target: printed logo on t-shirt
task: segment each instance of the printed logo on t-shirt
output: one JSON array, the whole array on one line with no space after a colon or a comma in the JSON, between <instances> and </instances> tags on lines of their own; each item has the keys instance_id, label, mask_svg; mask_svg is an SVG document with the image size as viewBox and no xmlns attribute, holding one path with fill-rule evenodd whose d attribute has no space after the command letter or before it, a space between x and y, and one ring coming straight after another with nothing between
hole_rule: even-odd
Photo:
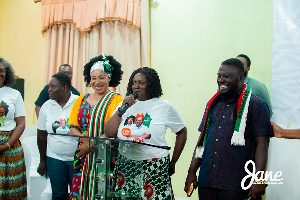
<instances>
[{"instance_id":1,"label":"printed logo on t-shirt","mask_svg":"<svg viewBox=\"0 0 300 200\"><path fill-rule=\"evenodd\" d=\"M53 125L52 123L52 128L54 133L65 134L71 133L70 132L68 121L68 119L61 119L58 121L54 121Z\"/></svg>"},{"instance_id":2,"label":"printed logo on t-shirt","mask_svg":"<svg viewBox=\"0 0 300 200\"><path fill-rule=\"evenodd\" d=\"M1 101L0 104L0 127L5 127L5 122L7 114L9 110L8 108L9 108L8 104L3 101Z\"/></svg>"},{"instance_id":3,"label":"printed logo on t-shirt","mask_svg":"<svg viewBox=\"0 0 300 200\"><path fill-rule=\"evenodd\" d=\"M142 112L141 114L137 114L136 116L130 115L132 116L127 117L124 123L124 126L121 131L121 134L128 139L133 141L140 142L145 142L149 139L151 138L150 127L150 123L152 119L148 113L145 114L145 116Z\"/></svg>"}]
</instances>

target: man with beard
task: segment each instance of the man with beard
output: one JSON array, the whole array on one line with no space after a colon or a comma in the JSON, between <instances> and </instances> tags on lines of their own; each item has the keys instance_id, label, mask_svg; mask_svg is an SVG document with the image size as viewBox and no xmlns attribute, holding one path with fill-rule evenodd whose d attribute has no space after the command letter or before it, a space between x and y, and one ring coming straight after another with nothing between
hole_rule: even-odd
<instances>
[{"instance_id":1,"label":"man with beard","mask_svg":"<svg viewBox=\"0 0 300 200\"><path fill-rule=\"evenodd\" d=\"M244 190L241 185L242 180L247 174L244 169L245 163L250 160L255 162L256 171L264 171L266 166L268 150L268 138L273 135L270 119L269 110L267 104L251 92L251 90L244 82L244 70L243 63L235 57L222 62L217 74L217 80L219 91L211 98L207 104L203 118L198 130L200 132L200 136L196 146L188 172L184 189L188 193L190 187L198 188L199 199L204 200L238 200L242 200L248 196L252 195L254 199L260 199L265 190L265 184L252 184L249 190ZM201 166L197 183L196 172ZM249 179L245 185L249 184ZM254 170L248 169L252 172Z\"/></svg>"},{"instance_id":2,"label":"man with beard","mask_svg":"<svg viewBox=\"0 0 300 200\"><path fill-rule=\"evenodd\" d=\"M248 76L248 73L250 69L251 64L251 60L250 59L247 55L243 54L241 54L236 57L236 58L240 60L243 63L244 67L244 76L245 78L244 83L246 83L251 89L254 94L266 102L269 108L270 112L270 113L271 118L273 113L272 111L272 107L269 94L267 89L265 85L261 82L255 79Z\"/></svg>"}]
</instances>

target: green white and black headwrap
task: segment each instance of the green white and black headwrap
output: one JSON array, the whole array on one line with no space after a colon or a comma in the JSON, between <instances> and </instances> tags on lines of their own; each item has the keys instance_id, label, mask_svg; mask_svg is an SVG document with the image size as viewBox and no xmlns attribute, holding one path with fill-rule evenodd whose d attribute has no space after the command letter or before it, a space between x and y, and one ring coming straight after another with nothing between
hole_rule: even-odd
<instances>
[{"instance_id":1,"label":"green white and black headwrap","mask_svg":"<svg viewBox=\"0 0 300 200\"><path fill-rule=\"evenodd\" d=\"M102 53L103 61L98 61L94 63L90 70L90 73L92 73L92 71L97 70L101 70L107 73L110 78L112 76L112 72L114 68L109 63L109 59L108 61L104 53Z\"/></svg>"}]
</instances>

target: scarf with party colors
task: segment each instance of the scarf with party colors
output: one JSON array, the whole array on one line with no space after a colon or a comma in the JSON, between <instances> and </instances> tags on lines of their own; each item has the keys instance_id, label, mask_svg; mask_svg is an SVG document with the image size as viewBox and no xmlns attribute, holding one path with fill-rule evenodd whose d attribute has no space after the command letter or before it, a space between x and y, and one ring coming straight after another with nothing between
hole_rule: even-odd
<instances>
[{"instance_id":1,"label":"scarf with party colors","mask_svg":"<svg viewBox=\"0 0 300 200\"><path fill-rule=\"evenodd\" d=\"M231 145L238 146L245 146L245 142L244 135L246 127L246 123L249 105L251 94L252 93L250 87L249 88L245 83L242 91L238 99L237 108L237 116L236 120L233 134L231 140ZM211 117L212 111L214 107L221 97L219 90L209 101L204 115L204 124L203 129L200 135L200 136L196 150L195 155L196 158L202 158L207 139L208 133L208 128L210 124Z\"/></svg>"},{"instance_id":2,"label":"scarf with party colors","mask_svg":"<svg viewBox=\"0 0 300 200\"><path fill-rule=\"evenodd\" d=\"M95 199L96 183L96 171L97 173L96 166L97 152L93 152L91 151L86 155L86 159L83 168L81 180L81 185L80 189L79 194L80 199L85 200ZM89 132L87 136L92 137L100 137L103 133L105 116L109 106L114 96L119 94L113 93L115 92L110 92L99 100L94 107L93 112L92 110L89 128Z\"/></svg>"}]
</instances>

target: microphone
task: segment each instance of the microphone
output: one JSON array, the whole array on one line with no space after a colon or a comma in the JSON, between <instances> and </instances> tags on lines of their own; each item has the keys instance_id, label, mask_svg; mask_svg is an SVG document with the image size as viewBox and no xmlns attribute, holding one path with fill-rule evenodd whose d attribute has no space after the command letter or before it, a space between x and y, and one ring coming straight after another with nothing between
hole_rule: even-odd
<instances>
[{"instance_id":1,"label":"microphone","mask_svg":"<svg viewBox=\"0 0 300 200\"><path fill-rule=\"evenodd\" d=\"M246 200L252 200L252 195L249 196L243 199Z\"/></svg>"},{"instance_id":2,"label":"microphone","mask_svg":"<svg viewBox=\"0 0 300 200\"><path fill-rule=\"evenodd\" d=\"M121 117L126 111L129 107L130 107L128 103L125 103L124 107L121 109L119 107L118 112L119 110L118 116ZM134 98L134 100L136 100L138 96L138 94L134 92L133 94L132 92L132 94Z\"/></svg>"}]
</instances>

